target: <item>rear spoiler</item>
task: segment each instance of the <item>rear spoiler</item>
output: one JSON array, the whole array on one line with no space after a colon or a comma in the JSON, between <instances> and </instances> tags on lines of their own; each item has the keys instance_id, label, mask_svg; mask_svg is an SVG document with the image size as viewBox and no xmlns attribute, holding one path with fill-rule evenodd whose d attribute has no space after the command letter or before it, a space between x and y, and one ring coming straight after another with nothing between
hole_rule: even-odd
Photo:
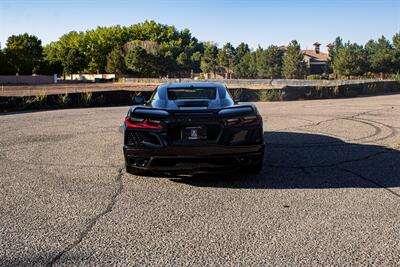
<instances>
[{"instance_id":1,"label":"rear spoiler","mask_svg":"<svg viewBox=\"0 0 400 267\"><path fill-rule=\"evenodd\" d=\"M221 117L227 117L253 115L257 115L258 113L256 109L253 105L242 105L238 106L226 108L221 109L217 114ZM158 109L141 107L133 107L130 111L131 116L132 115L145 116L149 116L164 117L168 116L171 114L167 111L162 109Z\"/></svg>"},{"instance_id":2,"label":"rear spoiler","mask_svg":"<svg viewBox=\"0 0 400 267\"><path fill-rule=\"evenodd\" d=\"M249 115L256 115L257 113L254 107L250 105L246 105L248 106L241 106L226 108L219 111L218 114L219 115L222 117L242 116Z\"/></svg>"},{"instance_id":3,"label":"rear spoiler","mask_svg":"<svg viewBox=\"0 0 400 267\"><path fill-rule=\"evenodd\" d=\"M144 116L148 115L153 116L166 116L170 115L170 113L164 110L158 109L148 108L136 107L131 109L131 114L141 115Z\"/></svg>"}]
</instances>

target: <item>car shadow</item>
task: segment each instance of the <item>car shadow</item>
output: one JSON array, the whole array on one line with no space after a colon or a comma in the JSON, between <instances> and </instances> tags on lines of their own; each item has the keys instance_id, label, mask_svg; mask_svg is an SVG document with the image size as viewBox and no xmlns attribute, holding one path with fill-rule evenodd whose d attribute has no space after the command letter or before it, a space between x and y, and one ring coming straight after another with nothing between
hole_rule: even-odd
<instances>
[{"instance_id":1,"label":"car shadow","mask_svg":"<svg viewBox=\"0 0 400 267\"><path fill-rule=\"evenodd\" d=\"M276 189L351 188L361 188L400 187L400 151L377 145L348 143L334 137L318 134L291 132L264 132L266 145L263 170L257 175L248 175L240 173L222 174L215 174L169 179L175 182L201 187L238 188L261 189L267 188Z\"/></svg>"}]
</instances>

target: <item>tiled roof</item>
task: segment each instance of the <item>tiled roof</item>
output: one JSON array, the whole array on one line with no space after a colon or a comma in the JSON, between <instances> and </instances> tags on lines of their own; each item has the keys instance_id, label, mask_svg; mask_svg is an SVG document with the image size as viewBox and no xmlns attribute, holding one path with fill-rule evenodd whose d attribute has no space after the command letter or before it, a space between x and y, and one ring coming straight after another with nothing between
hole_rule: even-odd
<instances>
[{"instance_id":1,"label":"tiled roof","mask_svg":"<svg viewBox=\"0 0 400 267\"><path fill-rule=\"evenodd\" d=\"M311 60L320 61L328 61L328 54L326 53L321 52L317 53L316 52L313 48L312 50L302 50L302 51L306 57L307 56L311 58Z\"/></svg>"}]
</instances>

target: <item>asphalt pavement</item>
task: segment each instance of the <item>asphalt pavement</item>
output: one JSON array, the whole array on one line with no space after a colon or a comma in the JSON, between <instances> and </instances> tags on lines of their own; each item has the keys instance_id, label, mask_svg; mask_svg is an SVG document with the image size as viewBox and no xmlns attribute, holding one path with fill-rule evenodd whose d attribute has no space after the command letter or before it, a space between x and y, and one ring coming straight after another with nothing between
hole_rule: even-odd
<instances>
[{"instance_id":1,"label":"asphalt pavement","mask_svg":"<svg viewBox=\"0 0 400 267\"><path fill-rule=\"evenodd\" d=\"M197 266L330 266L354 265L400 266L400 95L381 96L346 99L256 103L264 119L266 149L263 170L259 175L230 174L195 177L141 177L124 173L123 164L121 125L128 107L75 109L0 114L0 266L74 266L78 265Z\"/></svg>"}]
</instances>

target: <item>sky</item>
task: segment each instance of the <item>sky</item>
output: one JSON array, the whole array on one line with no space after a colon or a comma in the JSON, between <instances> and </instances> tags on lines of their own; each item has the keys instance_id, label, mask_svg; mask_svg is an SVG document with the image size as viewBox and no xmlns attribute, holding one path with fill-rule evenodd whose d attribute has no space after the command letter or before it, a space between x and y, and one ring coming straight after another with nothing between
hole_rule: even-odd
<instances>
[{"instance_id":1,"label":"sky","mask_svg":"<svg viewBox=\"0 0 400 267\"><path fill-rule=\"evenodd\" d=\"M400 32L400 0L263 0L216 0L212 1L204 0L130 0L116 0L112 1L86 0L0 0L0 45L4 48L7 38L11 35L26 33L37 35L45 45L56 40L64 34L72 30L83 31L101 26L107 26L118 25L127 26L147 20L153 20L160 23L174 25L179 29L188 28L196 38L202 41L214 41L221 46L227 42L231 42L235 46L244 41L251 47L288 44L293 39L299 41L303 49L312 48L312 44L317 41L323 45L322 49L326 50L325 46L339 35L344 40L364 44L370 39L376 39L383 35L391 39L394 33Z\"/></svg>"}]
</instances>

